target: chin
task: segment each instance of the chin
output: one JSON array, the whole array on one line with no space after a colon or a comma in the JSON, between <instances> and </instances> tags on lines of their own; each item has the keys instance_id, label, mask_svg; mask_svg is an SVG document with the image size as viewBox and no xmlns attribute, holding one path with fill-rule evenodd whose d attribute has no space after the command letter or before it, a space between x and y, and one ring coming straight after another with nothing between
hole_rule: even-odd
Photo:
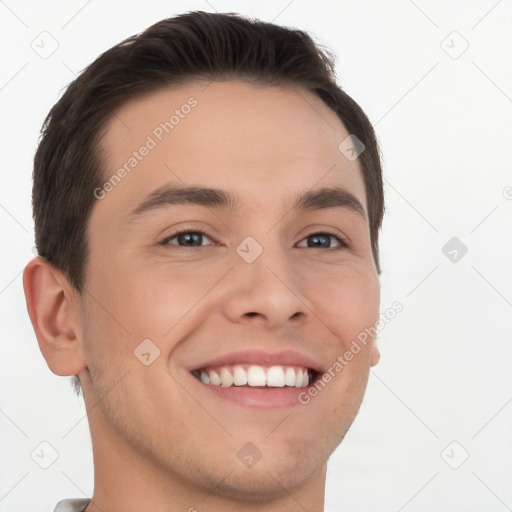
<instances>
[{"instance_id":1,"label":"chin","mask_svg":"<svg viewBox=\"0 0 512 512\"><path fill-rule=\"evenodd\" d=\"M271 449L268 454L263 450L262 458L251 467L246 467L238 459L231 464L225 464L225 471L219 471L220 465L196 468L196 479L202 481L204 485L210 492L214 490L215 494L246 501L263 502L269 500L274 500L302 488L315 477L324 473L329 454L324 453L325 448L318 443L311 442L309 446L295 444L292 451L285 454L272 455Z\"/></svg>"},{"instance_id":2,"label":"chin","mask_svg":"<svg viewBox=\"0 0 512 512\"><path fill-rule=\"evenodd\" d=\"M290 492L305 485L311 478L311 474L302 474L296 470L293 473L287 472L281 477L272 471L261 468L257 470L254 468L248 469L243 469L226 475L216 475L216 480L212 480L210 475L210 484L211 490L215 489L215 494L230 498L235 498L243 501L264 502L270 500L274 500L286 495Z\"/></svg>"}]
</instances>

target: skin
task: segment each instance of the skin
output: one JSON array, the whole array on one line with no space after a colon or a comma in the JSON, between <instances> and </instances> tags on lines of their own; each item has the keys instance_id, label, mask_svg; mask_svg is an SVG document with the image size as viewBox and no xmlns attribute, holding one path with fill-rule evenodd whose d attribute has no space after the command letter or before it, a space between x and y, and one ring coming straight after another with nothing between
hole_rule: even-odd
<instances>
[{"instance_id":1,"label":"skin","mask_svg":"<svg viewBox=\"0 0 512 512\"><path fill-rule=\"evenodd\" d=\"M165 119L192 96L199 104L104 198L95 202L88 227L89 255L83 296L78 295L61 273L38 256L28 264L23 275L27 305L42 353L52 371L59 375L80 374L93 442L96 487L88 511L128 512L141 510L164 511L323 511L327 460L352 423L364 394L370 367L378 362L379 354L373 339L309 404L261 411L228 402L190 384L189 368L231 351L255 348L267 351L296 350L329 368L359 334L378 320L380 291L367 220L350 208L340 207L298 212L290 210L293 199L305 191L340 185L356 196L367 211L364 183L359 162L346 160L337 147L349 133L336 116L319 98L304 90L260 87L236 81L162 90L124 105L107 125L103 145L106 158L105 178L109 178ZM169 182L223 189L238 194L239 210L193 205L168 206L129 220L128 215L150 192ZM164 245L162 241L181 228L207 233L200 248L181 246L176 238ZM346 248L330 237L331 248L307 247L308 235L334 230L350 242ZM249 235L264 249L254 263L246 263L234 249ZM152 364L144 367L132 351L147 337L161 350ZM263 456L251 469L242 465L236 453L248 442L254 443Z\"/></svg>"}]
</instances>

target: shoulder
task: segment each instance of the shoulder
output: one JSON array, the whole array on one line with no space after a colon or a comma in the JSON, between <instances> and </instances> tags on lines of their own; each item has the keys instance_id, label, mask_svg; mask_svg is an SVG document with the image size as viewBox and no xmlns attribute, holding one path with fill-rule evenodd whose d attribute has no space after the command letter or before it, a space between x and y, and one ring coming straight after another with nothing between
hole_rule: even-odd
<instances>
[{"instance_id":1,"label":"shoulder","mask_svg":"<svg viewBox=\"0 0 512 512\"><path fill-rule=\"evenodd\" d=\"M66 499L58 502L53 512L83 512L86 506L90 503L90 499Z\"/></svg>"}]
</instances>

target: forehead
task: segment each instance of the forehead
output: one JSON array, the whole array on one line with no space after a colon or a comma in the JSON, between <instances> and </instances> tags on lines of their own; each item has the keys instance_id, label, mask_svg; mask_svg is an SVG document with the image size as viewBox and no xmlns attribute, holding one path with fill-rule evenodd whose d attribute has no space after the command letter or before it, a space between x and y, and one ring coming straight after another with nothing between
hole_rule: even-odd
<instances>
[{"instance_id":1,"label":"forehead","mask_svg":"<svg viewBox=\"0 0 512 512\"><path fill-rule=\"evenodd\" d=\"M111 216L127 214L148 194L168 182L180 183L184 186L204 186L233 191L248 208L281 208L304 191L315 188L342 186L358 197L366 209L364 182L358 161L349 161L337 146L350 135L340 120L318 97L304 89L256 86L239 81L227 82L199 83L172 89L165 89L130 102L113 115L107 126L102 144L106 160L104 177L108 192L96 209L110 211Z\"/></svg>"}]
</instances>

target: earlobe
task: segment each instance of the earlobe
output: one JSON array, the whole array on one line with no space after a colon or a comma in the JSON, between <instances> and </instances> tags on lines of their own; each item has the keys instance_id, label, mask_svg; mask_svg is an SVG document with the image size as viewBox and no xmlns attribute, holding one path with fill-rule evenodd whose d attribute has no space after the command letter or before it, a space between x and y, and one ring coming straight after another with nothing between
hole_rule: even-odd
<instances>
[{"instance_id":1,"label":"earlobe","mask_svg":"<svg viewBox=\"0 0 512 512\"><path fill-rule=\"evenodd\" d=\"M371 350L370 359L370 363L371 367L373 367L377 365L380 359L380 352L377 346L376 340L374 339L372 343Z\"/></svg>"},{"instance_id":2,"label":"earlobe","mask_svg":"<svg viewBox=\"0 0 512 512\"><path fill-rule=\"evenodd\" d=\"M30 261L24 269L23 278L23 283L28 313L33 326L40 349L49 367L54 374L65 376L76 374L86 368L85 360L80 343L80 317L78 313L79 307L77 294L73 291L67 280L61 272L54 268L43 258L38 256Z\"/></svg>"}]
</instances>

